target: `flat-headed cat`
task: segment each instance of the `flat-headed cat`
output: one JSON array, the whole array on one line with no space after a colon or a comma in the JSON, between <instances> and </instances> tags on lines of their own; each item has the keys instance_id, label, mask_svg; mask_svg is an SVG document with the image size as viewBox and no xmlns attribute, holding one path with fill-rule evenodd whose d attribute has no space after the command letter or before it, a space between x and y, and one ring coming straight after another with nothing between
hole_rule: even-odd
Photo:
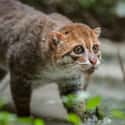
<instances>
[{"instance_id":1,"label":"flat-headed cat","mask_svg":"<svg viewBox=\"0 0 125 125\"><path fill-rule=\"evenodd\" d=\"M64 17L61 16L57 19L58 15L54 16L52 15L46 15L34 9L20 3L14 0L0 0L0 63L10 74L10 81L11 91L18 116L26 116L30 115L30 104L32 92L32 84L39 83L39 81L41 85L48 83L54 82L58 84L61 96L66 95L73 93L76 94L82 91L82 84L81 80L86 74L90 74L97 68L100 63L101 55L99 38L100 32L100 28L93 29L88 26L84 24L78 23L74 23ZM73 111L80 115L82 114L82 107L80 111L79 106L75 106L67 111ZM80 105L83 103L81 101Z\"/></svg>"}]
</instances>

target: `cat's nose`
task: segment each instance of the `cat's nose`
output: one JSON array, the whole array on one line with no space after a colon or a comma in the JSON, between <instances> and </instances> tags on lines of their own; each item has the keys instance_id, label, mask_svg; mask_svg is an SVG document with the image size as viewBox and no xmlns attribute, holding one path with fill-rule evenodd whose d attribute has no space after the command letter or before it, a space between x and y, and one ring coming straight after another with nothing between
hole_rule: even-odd
<instances>
[{"instance_id":1,"label":"cat's nose","mask_svg":"<svg viewBox=\"0 0 125 125\"><path fill-rule=\"evenodd\" d=\"M97 62L97 58L96 57L93 57L89 58L89 60L92 65L96 65Z\"/></svg>"}]
</instances>

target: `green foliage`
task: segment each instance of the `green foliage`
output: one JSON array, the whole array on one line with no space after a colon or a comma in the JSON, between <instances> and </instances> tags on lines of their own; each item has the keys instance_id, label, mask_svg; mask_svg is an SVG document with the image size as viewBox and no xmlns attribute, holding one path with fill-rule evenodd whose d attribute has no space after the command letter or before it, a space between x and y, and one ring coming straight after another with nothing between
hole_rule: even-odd
<instances>
[{"instance_id":1,"label":"green foliage","mask_svg":"<svg viewBox=\"0 0 125 125\"><path fill-rule=\"evenodd\" d=\"M112 107L110 107L110 111L104 111L106 110L105 108L109 109L107 108L109 107L103 107L103 103L102 103L103 101L101 96L88 96L88 98L84 100L85 102L85 106L86 108L84 113L83 114L85 119L81 122L81 120L78 115L74 114L69 114L67 120L73 124L74 125L82 125L80 124L84 121L86 124L87 120L87 119L91 119L92 117L96 117L98 120L99 121L101 120L103 124L103 122L107 122L107 123L109 122L104 120L106 120L105 118L105 117L108 118L107 120L110 119L112 121L113 119L117 120L115 119L121 120L125 120L125 112L124 112L121 110L119 110L115 109L111 110ZM68 106L70 106L75 103L78 103L77 99L78 97L79 96L71 95L69 96L68 96L65 98L67 101Z\"/></svg>"},{"instance_id":2,"label":"green foliage","mask_svg":"<svg viewBox=\"0 0 125 125\"><path fill-rule=\"evenodd\" d=\"M111 111L111 117L114 118L121 119L125 120L125 112L118 110L115 109Z\"/></svg>"},{"instance_id":3,"label":"green foliage","mask_svg":"<svg viewBox=\"0 0 125 125\"><path fill-rule=\"evenodd\" d=\"M44 121L41 119L38 118L34 120L34 125L45 125Z\"/></svg>"},{"instance_id":4,"label":"green foliage","mask_svg":"<svg viewBox=\"0 0 125 125\"><path fill-rule=\"evenodd\" d=\"M5 103L1 100L0 103L0 109L4 107Z\"/></svg>"},{"instance_id":5,"label":"green foliage","mask_svg":"<svg viewBox=\"0 0 125 125\"><path fill-rule=\"evenodd\" d=\"M101 97L99 96L89 97L86 99L87 96L85 96L83 95L82 94L84 93L82 93L77 95L73 94L69 94L68 96L64 96L63 99L64 102L67 107L71 107L75 104L77 104L81 101L87 102L85 103L86 111L92 110L95 110L97 106L99 106L101 103ZM81 95L82 95L82 98L81 96L80 98Z\"/></svg>"},{"instance_id":6,"label":"green foliage","mask_svg":"<svg viewBox=\"0 0 125 125\"><path fill-rule=\"evenodd\" d=\"M43 120L39 118L34 119L29 117L24 117L22 118L18 117L14 114L7 112L0 112L0 125L45 125Z\"/></svg>"},{"instance_id":7,"label":"green foliage","mask_svg":"<svg viewBox=\"0 0 125 125\"><path fill-rule=\"evenodd\" d=\"M103 119L104 115L104 114L101 110L97 110L97 108L101 103L101 97L99 96L89 97L88 93L84 92L80 92L76 94L71 94L67 96L66 95L63 99L66 106L70 108L74 107L79 105L80 102L86 102L84 103L83 104L83 120L84 118L87 119L90 117L92 116L90 115L95 115L95 116L99 118L97 119ZM80 124L80 122L77 117L78 117L77 115L73 114L69 114L68 119L68 121L72 122L74 125L76 125Z\"/></svg>"},{"instance_id":8,"label":"green foliage","mask_svg":"<svg viewBox=\"0 0 125 125\"><path fill-rule=\"evenodd\" d=\"M1 111L0 114L0 125L45 125L43 120L38 118L34 119L30 117L22 117L24 118L20 117L22 118L16 116L15 114L3 111ZM2 109L2 107L6 104L2 101L0 101L0 109Z\"/></svg>"},{"instance_id":9,"label":"green foliage","mask_svg":"<svg viewBox=\"0 0 125 125\"><path fill-rule=\"evenodd\" d=\"M92 110L97 109L95 108L101 104L101 97L100 96L97 96L89 98L86 102L86 110Z\"/></svg>"},{"instance_id":10,"label":"green foliage","mask_svg":"<svg viewBox=\"0 0 125 125\"><path fill-rule=\"evenodd\" d=\"M16 116L14 115L12 115L7 112L0 112L0 125L11 125L13 122L14 121L16 120Z\"/></svg>"},{"instance_id":11,"label":"green foliage","mask_svg":"<svg viewBox=\"0 0 125 125\"><path fill-rule=\"evenodd\" d=\"M111 119L125 120L125 112L121 110L115 109L111 110L108 112L103 111L106 109L100 110L101 106L103 107L102 98L103 97L97 96L88 96L88 93L83 93L78 95L72 94L64 97L64 102L66 102L69 107L73 105L78 103L80 99L84 99L85 103L85 108L86 106L85 113L85 114L83 112L83 116L84 114L86 119L82 121L79 116L73 113L70 113L67 118L67 121L73 124L74 125L81 125L83 121L86 122L87 119L91 119L93 116L97 118L98 120L102 120L103 122L104 116L105 116ZM0 111L0 125L45 125L44 121L42 119L38 118L33 118L35 119L28 117L20 118L18 117L14 114L7 112ZM0 107L0 108L4 106L3 100L2 102L1 100ZM97 112L97 107L99 107L98 110Z\"/></svg>"},{"instance_id":12,"label":"green foliage","mask_svg":"<svg viewBox=\"0 0 125 125\"><path fill-rule=\"evenodd\" d=\"M78 116L75 114L71 113L70 115L69 113L67 120L73 124L74 125L81 125L82 122L81 121L79 117L80 116Z\"/></svg>"},{"instance_id":13,"label":"green foliage","mask_svg":"<svg viewBox=\"0 0 125 125\"><path fill-rule=\"evenodd\" d=\"M70 94L68 95L63 97L63 101L67 107L71 107L75 104L77 104L82 101L82 102L86 102L85 101L89 96L90 95L86 92L82 91L81 92L74 94Z\"/></svg>"},{"instance_id":14,"label":"green foliage","mask_svg":"<svg viewBox=\"0 0 125 125\"><path fill-rule=\"evenodd\" d=\"M76 100L77 96L73 94L69 94L69 95L63 97L63 100L66 106L68 107L72 107L76 102Z\"/></svg>"},{"instance_id":15,"label":"green foliage","mask_svg":"<svg viewBox=\"0 0 125 125\"><path fill-rule=\"evenodd\" d=\"M33 119L29 117L25 117L21 118L17 118L16 122L17 120L17 123L21 123L23 125L31 125L33 123Z\"/></svg>"},{"instance_id":16,"label":"green foliage","mask_svg":"<svg viewBox=\"0 0 125 125\"><path fill-rule=\"evenodd\" d=\"M16 116L16 114L11 113L3 111L1 111L0 114L0 125L45 125L43 120L39 118L34 119L30 117L21 117L21 118ZM5 105L5 104L3 100L0 100L0 111Z\"/></svg>"}]
</instances>

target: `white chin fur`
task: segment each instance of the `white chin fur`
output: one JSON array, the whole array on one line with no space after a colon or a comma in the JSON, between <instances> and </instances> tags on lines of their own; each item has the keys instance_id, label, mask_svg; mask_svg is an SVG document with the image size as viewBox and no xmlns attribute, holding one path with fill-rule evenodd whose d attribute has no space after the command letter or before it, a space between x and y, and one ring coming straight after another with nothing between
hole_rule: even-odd
<instances>
[{"instance_id":1,"label":"white chin fur","mask_svg":"<svg viewBox=\"0 0 125 125\"><path fill-rule=\"evenodd\" d=\"M89 65L93 66L89 61L85 61L87 62L77 62L77 64L82 65ZM94 65L96 68L96 66L100 65L100 60L97 60L97 61L96 65Z\"/></svg>"},{"instance_id":2,"label":"white chin fur","mask_svg":"<svg viewBox=\"0 0 125 125\"><path fill-rule=\"evenodd\" d=\"M92 65L89 61L83 62L77 62L77 64L81 65L83 71L87 70L92 67L93 67L97 68L100 64L100 60L97 60L97 61L96 65Z\"/></svg>"},{"instance_id":3,"label":"white chin fur","mask_svg":"<svg viewBox=\"0 0 125 125\"><path fill-rule=\"evenodd\" d=\"M88 61L84 62L76 62L80 65L90 65L90 62Z\"/></svg>"}]
</instances>

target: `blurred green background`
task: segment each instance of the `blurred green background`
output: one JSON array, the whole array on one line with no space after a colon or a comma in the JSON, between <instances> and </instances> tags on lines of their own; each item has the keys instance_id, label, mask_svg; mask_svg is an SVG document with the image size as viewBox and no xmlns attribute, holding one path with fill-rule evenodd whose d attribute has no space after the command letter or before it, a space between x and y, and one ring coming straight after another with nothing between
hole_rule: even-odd
<instances>
[{"instance_id":1,"label":"blurred green background","mask_svg":"<svg viewBox=\"0 0 125 125\"><path fill-rule=\"evenodd\" d=\"M88 24L93 27L97 26L101 26L103 29L102 37L107 37L113 40L118 41L123 41L125 38L125 24L124 26L125 20L125 0L21 0L21 1L31 5L38 9L39 9L47 13L57 12L61 13L66 16L67 16L73 20L76 21L80 21L85 23Z\"/></svg>"}]
</instances>

